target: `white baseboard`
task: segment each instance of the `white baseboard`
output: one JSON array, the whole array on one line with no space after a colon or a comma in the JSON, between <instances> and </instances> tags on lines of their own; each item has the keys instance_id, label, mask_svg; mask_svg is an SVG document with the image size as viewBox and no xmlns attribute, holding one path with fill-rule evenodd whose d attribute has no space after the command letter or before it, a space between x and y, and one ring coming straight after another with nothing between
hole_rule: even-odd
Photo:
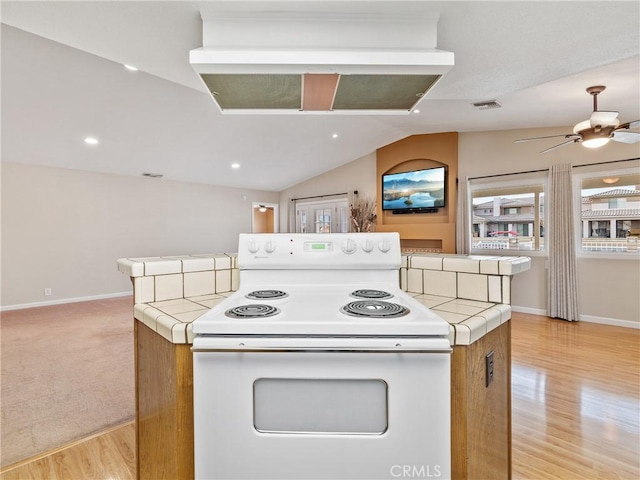
<instances>
[{"instance_id":1,"label":"white baseboard","mask_svg":"<svg viewBox=\"0 0 640 480\"><path fill-rule=\"evenodd\" d=\"M546 310L541 309L537 309L526 307L520 307L512 305L511 304L511 309L513 312L517 312L530 314L543 316L547 316L546 314Z\"/></svg>"},{"instance_id":2,"label":"white baseboard","mask_svg":"<svg viewBox=\"0 0 640 480\"><path fill-rule=\"evenodd\" d=\"M126 292L121 292L109 294L104 294L91 296L61 299L41 302L37 302L22 304L9 305L0 307L0 312L46 306L58 305L63 304L106 299L130 296L134 294L130 291Z\"/></svg>"},{"instance_id":3,"label":"white baseboard","mask_svg":"<svg viewBox=\"0 0 640 480\"><path fill-rule=\"evenodd\" d=\"M628 328L640 329L640 322L618 319L588 315L580 314L580 321L617 326ZM520 307L512 305L511 308L513 312L517 312L538 315L547 316L546 310L524 307Z\"/></svg>"},{"instance_id":4,"label":"white baseboard","mask_svg":"<svg viewBox=\"0 0 640 480\"><path fill-rule=\"evenodd\" d=\"M586 322L596 323L629 328L640 329L640 322L636 322L627 320L617 319L602 317L587 315L580 315L580 320Z\"/></svg>"}]
</instances>

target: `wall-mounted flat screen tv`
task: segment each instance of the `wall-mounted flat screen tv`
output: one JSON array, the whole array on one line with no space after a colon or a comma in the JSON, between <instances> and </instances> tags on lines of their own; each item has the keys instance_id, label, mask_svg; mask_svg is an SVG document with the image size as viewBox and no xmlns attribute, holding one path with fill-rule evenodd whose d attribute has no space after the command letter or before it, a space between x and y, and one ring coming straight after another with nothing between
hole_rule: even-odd
<instances>
[{"instance_id":1,"label":"wall-mounted flat screen tv","mask_svg":"<svg viewBox=\"0 0 640 480\"><path fill-rule=\"evenodd\" d=\"M416 213L437 211L437 208L445 206L446 192L446 167L440 166L438 167L406 172L386 174L382 176L382 195L383 201L382 206L383 210L392 210L396 213Z\"/></svg>"}]
</instances>

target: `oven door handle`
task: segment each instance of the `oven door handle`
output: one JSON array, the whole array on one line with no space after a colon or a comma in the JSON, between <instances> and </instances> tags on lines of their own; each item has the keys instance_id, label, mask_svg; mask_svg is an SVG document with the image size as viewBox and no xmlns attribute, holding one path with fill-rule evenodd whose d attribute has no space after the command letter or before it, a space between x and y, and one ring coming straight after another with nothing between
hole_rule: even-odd
<instances>
[{"instance_id":1,"label":"oven door handle","mask_svg":"<svg viewBox=\"0 0 640 480\"><path fill-rule=\"evenodd\" d=\"M253 338L241 337L207 336L198 336L194 339L192 352L366 352L389 353L450 353L452 350L448 339L443 337L411 338L407 337L397 338L375 337L368 338L346 337L260 337Z\"/></svg>"}]
</instances>

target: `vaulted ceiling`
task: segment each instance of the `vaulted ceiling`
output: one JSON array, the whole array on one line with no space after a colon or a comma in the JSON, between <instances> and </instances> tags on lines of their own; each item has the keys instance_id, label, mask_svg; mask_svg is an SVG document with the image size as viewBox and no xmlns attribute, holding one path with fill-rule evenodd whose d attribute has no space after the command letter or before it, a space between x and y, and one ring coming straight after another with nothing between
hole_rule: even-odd
<instances>
[{"instance_id":1,"label":"vaulted ceiling","mask_svg":"<svg viewBox=\"0 0 640 480\"><path fill-rule=\"evenodd\" d=\"M256 2L76 1L72 2L2 1L2 160L7 161L137 176L147 172L163 174L165 179L277 191L370 153L380 147L410 135L451 131L465 132L567 126L589 118L592 102L585 89L594 84L608 87L598 98L601 109L619 111L622 122L640 119L640 2L554 2L306 1ZM455 53L455 65L420 103L420 112L407 115L222 115L204 85L189 63L189 51L203 45L201 13L274 11L337 16L376 11L383 17L392 7L394 14L438 14L437 48ZM503 107L478 111L472 103L496 99ZM86 136L98 137L100 144L91 146L82 142ZM124 68L123 63L138 67L135 73Z\"/></svg>"}]
</instances>

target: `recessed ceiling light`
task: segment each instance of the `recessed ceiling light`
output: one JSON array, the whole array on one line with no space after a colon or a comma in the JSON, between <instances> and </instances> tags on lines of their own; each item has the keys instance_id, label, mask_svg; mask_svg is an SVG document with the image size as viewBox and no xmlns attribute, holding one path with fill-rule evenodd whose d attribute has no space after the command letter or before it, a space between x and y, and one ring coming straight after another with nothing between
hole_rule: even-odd
<instances>
[{"instance_id":1,"label":"recessed ceiling light","mask_svg":"<svg viewBox=\"0 0 640 480\"><path fill-rule=\"evenodd\" d=\"M332 138L338 138L338 134L336 133L335 132L332 136Z\"/></svg>"},{"instance_id":2,"label":"recessed ceiling light","mask_svg":"<svg viewBox=\"0 0 640 480\"><path fill-rule=\"evenodd\" d=\"M419 109L415 109L414 108L413 113L417 114L421 112L420 111Z\"/></svg>"},{"instance_id":3,"label":"recessed ceiling light","mask_svg":"<svg viewBox=\"0 0 640 480\"><path fill-rule=\"evenodd\" d=\"M127 64L124 64L124 67L129 70L132 71L138 71L138 68L135 67Z\"/></svg>"},{"instance_id":4,"label":"recessed ceiling light","mask_svg":"<svg viewBox=\"0 0 640 480\"><path fill-rule=\"evenodd\" d=\"M95 145L99 143L99 142L96 138L90 137L86 137L84 140L84 142L90 145Z\"/></svg>"},{"instance_id":5,"label":"recessed ceiling light","mask_svg":"<svg viewBox=\"0 0 640 480\"><path fill-rule=\"evenodd\" d=\"M232 165L231 163L231 168L235 169L239 169L240 168L240 164L238 163L233 163Z\"/></svg>"}]
</instances>

